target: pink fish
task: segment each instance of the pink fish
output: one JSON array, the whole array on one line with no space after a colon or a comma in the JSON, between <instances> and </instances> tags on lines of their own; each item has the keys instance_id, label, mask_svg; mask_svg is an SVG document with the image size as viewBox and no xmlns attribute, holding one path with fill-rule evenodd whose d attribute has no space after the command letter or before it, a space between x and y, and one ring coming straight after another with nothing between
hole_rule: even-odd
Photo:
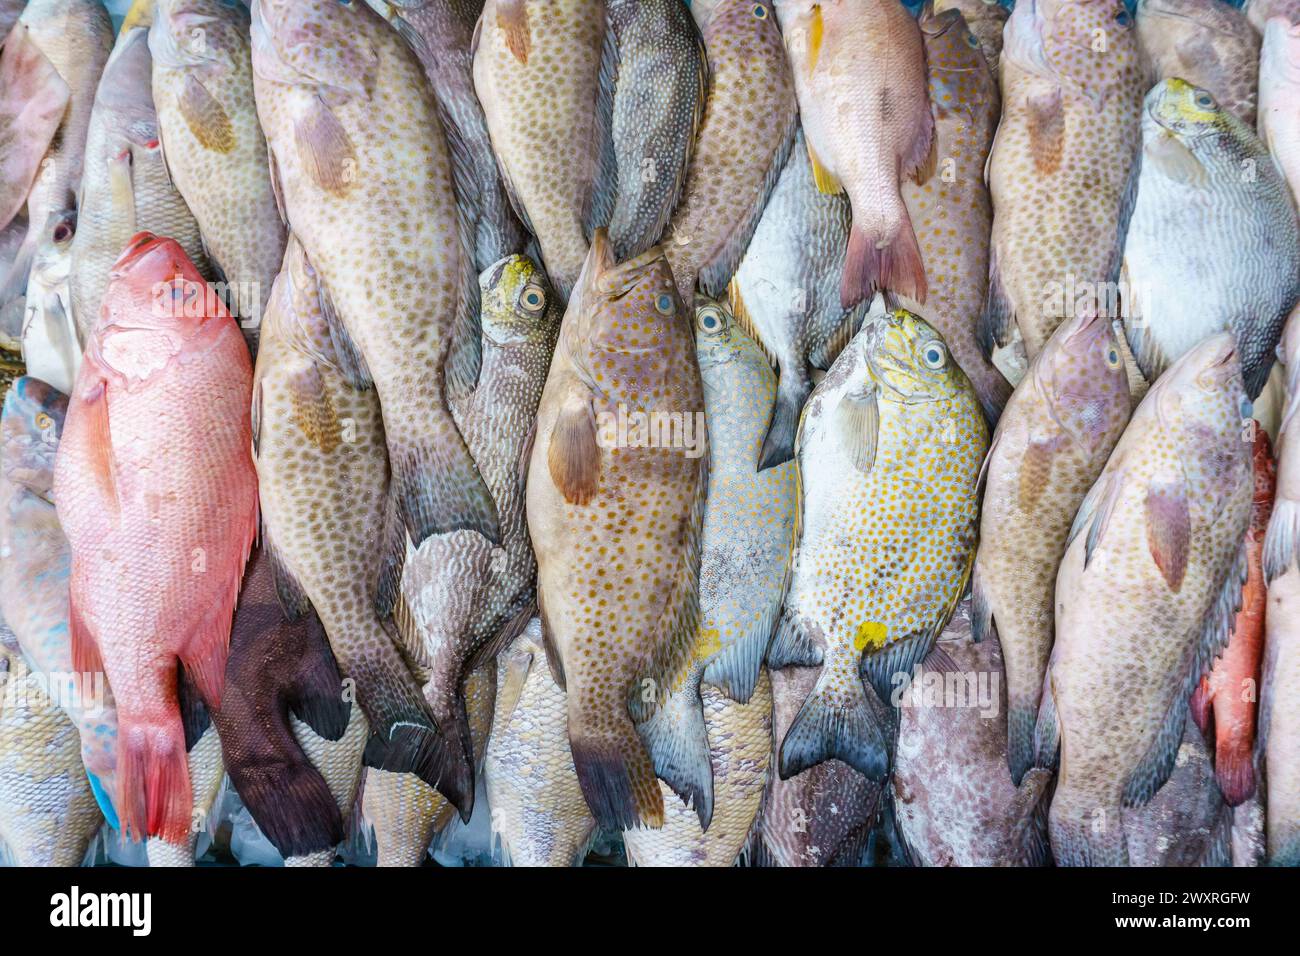
<instances>
[{"instance_id":1,"label":"pink fish","mask_svg":"<svg viewBox=\"0 0 1300 956\"><path fill-rule=\"evenodd\" d=\"M233 609L257 526L257 481L251 454L252 365L238 326L176 241L143 233L135 236L116 263L73 390L55 470L56 507L71 548L70 626L75 671L105 671L117 698L120 726L117 805L123 826L136 837L155 836L172 843L186 842L191 826L192 797L178 694L178 660L209 709L220 707Z\"/></svg>"}]
</instances>

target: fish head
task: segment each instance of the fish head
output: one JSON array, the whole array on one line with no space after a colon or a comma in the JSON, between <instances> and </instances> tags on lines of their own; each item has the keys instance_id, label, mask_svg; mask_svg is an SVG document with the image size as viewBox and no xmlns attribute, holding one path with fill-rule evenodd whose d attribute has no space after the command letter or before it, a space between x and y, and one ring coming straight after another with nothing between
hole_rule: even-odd
<instances>
[{"instance_id":1,"label":"fish head","mask_svg":"<svg viewBox=\"0 0 1300 956\"><path fill-rule=\"evenodd\" d=\"M48 501L51 497L55 456L68 405L68 397L45 382L30 376L22 376L15 380L5 397L0 418L0 467L6 480L25 487Z\"/></svg>"},{"instance_id":2,"label":"fish head","mask_svg":"<svg viewBox=\"0 0 1300 956\"><path fill-rule=\"evenodd\" d=\"M77 213L75 209L54 211L48 217L33 261L32 272L48 287L67 278L70 270L71 246L77 228Z\"/></svg>"},{"instance_id":3,"label":"fish head","mask_svg":"<svg viewBox=\"0 0 1300 956\"><path fill-rule=\"evenodd\" d=\"M1122 0L1033 0L1029 3L1018 4L1008 23L1004 54L1030 72L1055 80L1068 91L1086 96L1099 111L1138 61L1137 39L1132 17Z\"/></svg>"},{"instance_id":4,"label":"fish head","mask_svg":"<svg viewBox=\"0 0 1300 956\"><path fill-rule=\"evenodd\" d=\"M764 44L774 43L781 47L782 36L771 0L721 0L715 6L702 30L702 35L706 49L714 49L716 44L725 43L739 44L741 49L749 53L748 59L755 61L766 55ZM808 8L808 13L820 12L820 4L795 4Z\"/></svg>"},{"instance_id":5,"label":"fish head","mask_svg":"<svg viewBox=\"0 0 1300 956\"><path fill-rule=\"evenodd\" d=\"M558 326L560 316L557 298L550 286L545 273L528 256L515 254L503 258L486 269L480 276L482 333L486 341L498 346L543 341L549 338Z\"/></svg>"},{"instance_id":6,"label":"fish head","mask_svg":"<svg viewBox=\"0 0 1300 956\"><path fill-rule=\"evenodd\" d=\"M738 327L734 317L725 302L697 293L695 297L695 334L697 358L701 369L726 363L742 355L746 345L747 335Z\"/></svg>"},{"instance_id":7,"label":"fish head","mask_svg":"<svg viewBox=\"0 0 1300 956\"><path fill-rule=\"evenodd\" d=\"M1284 17L1273 17L1265 24L1260 57L1260 77L1262 82L1270 82L1291 87L1300 86L1300 24L1293 24Z\"/></svg>"},{"instance_id":8,"label":"fish head","mask_svg":"<svg viewBox=\"0 0 1300 956\"><path fill-rule=\"evenodd\" d=\"M369 99L378 77L379 55L371 43L369 27L378 16L361 0L255 0L251 16L252 55L255 73L263 78L292 86L308 86L332 93ZM379 23L383 30L391 29L387 24Z\"/></svg>"},{"instance_id":9,"label":"fish head","mask_svg":"<svg viewBox=\"0 0 1300 956\"><path fill-rule=\"evenodd\" d=\"M1155 403L1156 413L1166 425L1181 424L1182 429L1198 433L1219 434L1226 428L1238 431L1244 421L1251 417L1252 411L1245 394L1239 353L1233 332L1223 331L1207 338L1181 357L1158 378L1151 391L1159 390Z\"/></svg>"},{"instance_id":10,"label":"fish head","mask_svg":"<svg viewBox=\"0 0 1300 956\"><path fill-rule=\"evenodd\" d=\"M868 374L879 390L883 400L914 404L948 399L971 387L938 332L918 316L904 309L896 309L886 312L864 327L860 336Z\"/></svg>"},{"instance_id":11,"label":"fish head","mask_svg":"<svg viewBox=\"0 0 1300 956\"><path fill-rule=\"evenodd\" d=\"M929 78L931 103L939 119L961 106L974 106L978 104L996 104L998 96L997 80L986 59L980 39L969 27L963 13L954 7L939 13L924 17L920 23L925 49Z\"/></svg>"},{"instance_id":12,"label":"fish head","mask_svg":"<svg viewBox=\"0 0 1300 956\"><path fill-rule=\"evenodd\" d=\"M1146 96L1144 120L1150 129L1151 123L1168 134L1186 143L1223 130L1227 124L1227 113L1210 92L1176 77L1161 80Z\"/></svg>"},{"instance_id":13,"label":"fish head","mask_svg":"<svg viewBox=\"0 0 1300 956\"><path fill-rule=\"evenodd\" d=\"M150 52L157 63L168 68L177 69L217 65L233 68L240 58L247 56L246 34L249 28L247 14L242 4L225 4L217 0L156 0L154 19L149 35Z\"/></svg>"},{"instance_id":14,"label":"fish head","mask_svg":"<svg viewBox=\"0 0 1300 956\"><path fill-rule=\"evenodd\" d=\"M1114 322L1096 308L1087 310L1063 323L1035 361L1032 373L1034 383L1046 400L1046 406L1053 418L1078 442L1089 448L1105 440L1114 418L1121 415L1127 420L1130 404L1128 378Z\"/></svg>"}]
</instances>

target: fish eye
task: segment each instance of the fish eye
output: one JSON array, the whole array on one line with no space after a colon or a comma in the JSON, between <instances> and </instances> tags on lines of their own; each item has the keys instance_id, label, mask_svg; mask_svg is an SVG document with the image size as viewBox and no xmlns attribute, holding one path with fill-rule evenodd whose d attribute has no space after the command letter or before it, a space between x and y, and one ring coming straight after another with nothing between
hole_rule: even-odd
<instances>
[{"instance_id":1,"label":"fish eye","mask_svg":"<svg viewBox=\"0 0 1300 956\"><path fill-rule=\"evenodd\" d=\"M1126 9L1120 9L1116 14L1114 19L1117 24L1122 27L1128 27L1131 21L1131 17Z\"/></svg>"},{"instance_id":2,"label":"fish eye","mask_svg":"<svg viewBox=\"0 0 1300 956\"><path fill-rule=\"evenodd\" d=\"M760 20L767 18L768 13L766 7L762 4L756 4L753 9L753 15Z\"/></svg>"},{"instance_id":3,"label":"fish eye","mask_svg":"<svg viewBox=\"0 0 1300 956\"><path fill-rule=\"evenodd\" d=\"M56 228L53 234L53 240L57 243L61 243L69 239L72 233L70 227L65 223L60 223Z\"/></svg>"},{"instance_id":4,"label":"fish eye","mask_svg":"<svg viewBox=\"0 0 1300 956\"><path fill-rule=\"evenodd\" d=\"M968 33L966 39L967 45L974 49L980 49L980 40L972 33Z\"/></svg>"},{"instance_id":5,"label":"fish eye","mask_svg":"<svg viewBox=\"0 0 1300 956\"><path fill-rule=\"evenodd\" d=\"M35 424L41 431L45 431L49 429L53 426L53 420L46 412L39 412L35 417Z\"/></svg>"},{"instance_id":6,"label":"fish eye","mask_svg":"<svg viewBox=\"0 0 1300 956\"><path fill-rule=\"evenodd\" d=\"M720 328L722 321L720 309L710 306L701 309L699 313L699 323L702 329L708 332L715 331Z\"/></svg>"},{"instance_id":7,"label":"fish eye","mask_svg":"<svg viewBox=\"0 0 1300 956\"><path fill-rule=\"evenodd\" d=\"M1106 364L1112 369L1117 369L1120 365L1120 356L1118 350L1113 346L1108 348L1106 355Z\"/></svg>"},{"instance_id":8,"label":"fish eye","mask_svg":"<svg viewBox=\"0 0 1300 956\"><path fill-rule=\"evenodd\" d=\"M1203 90L1198 90L1194 97L1194 103L1199 109L1208 111L1213 110L1217 107L1217 103L1211 94Z\"/></svg>"},{"instance_id":9,"label":"fish eye","mask_svg":"<svg viewBox=\"0 0 1300 956\"><path fill-rule=\"evenodd\" d=\"M675 311L673 297L667 293L660 293L655 300L655 307L661 314L670 315Z\"/></svg>"},{"instance_id":10,"label":"fish eye","mask_svg":"<svg viewBox=\"0 0 1300 956\"><path fill-rule=\"evenodd\" d=\"M937 340L932 340L923 347L921 354L922 360L926 367L935 370L943 368L947 359L947 352L945 346Z\"/></svg>"},{"instance_id":11,"label":"fish eye","mask_svg":"<svg viewBox=\"0 0 1300 956\"><path fill-rule=\"evenodd\" d=\"M541 289L535 286L529 286L524 289L519 298L519 303L527 312L534 313L541 311L545 304L545 296Z\"/></svg>"}]
</instances>

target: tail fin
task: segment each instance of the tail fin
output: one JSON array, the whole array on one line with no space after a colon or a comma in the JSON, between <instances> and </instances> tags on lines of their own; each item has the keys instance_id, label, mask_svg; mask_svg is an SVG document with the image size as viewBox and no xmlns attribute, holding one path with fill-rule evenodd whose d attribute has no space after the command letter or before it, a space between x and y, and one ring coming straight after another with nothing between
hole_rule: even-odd
<instances>
[{"instance_id":1,"label":"tail fin","mask_svg":"<svg viewBox=\"0 0 1300 956\"><path fill-rule=\"evenodd\" d=\"M458 682L444 702L434 701L434 713L443 743L442 768L445 780L438 788L451 799L449 790L468 795L468 801L453 800L459 810L462 822L468 822L472 808L475 785L475 761L470 727L462 684Z\"/></svg>"},{"instance_id":2,"label":"tail fin","mask_svg":"<svg viewBox=\"0 0 1300 956\"><path fill-rule=\"evenodd\" d=\"M1190 715L1202 733L1207 733L1213 713L1213 692L1210 686L1209 674L1203 676L1198 682L1189 702Z\"/></svg>"},{"instance_id":3,"label":"tail fin","mask_svg":"<svg viewBox=\"0 0 1300 956\"><path fill-rule=\"evenodd\" d=\"M121 794L118 804L122 824L134 839L157 837L171 844L187 845L190 837L193 799L187 761L184 731L179 713L173 710L152 719L119 712L119 783Z\"/></svg>"},{"instance_id":4,"label":"tail fin","mask_svg":"<svg viewBox=\"0 0 1300 956\"><path fill-rule=\"evenodd\" d=\"M416 547L430 535L464 529L478 532L495 544L501 544L501 535L495 502L454 423L447 414L445 427L451 433L444 433L438 443L431 448L400 450L391 447L394 479L401 515Z\"/></svg>"},{"instance_id":5,"label":"tail fin","mask_svg":"<svg viewBox=\"0 0 1300 956\"><path fill-rule=\"evenodd\" d=\"M900 201L897 206L898 217L892 231L882 228L872 229L858 223L856 214L850 234L840 294L842 308L848 309L867 299L880 289L890 290L924 305L927 295L927 279L920 251L911 221L905 208Z\"/></svg>"},{"instance_id":6,"label":"tail fin","mask_svg":"<svg viewBox=\"0 0 1300 956\"><path fill-rule=\"evenodd\" d=\"M808 392L792 390L787 387L787 380L793 377L782 370L781 377L772 412L771 422L761 449L758 465L760 471L783 464L793 459L795 452L795 441L803 404Z\"/></svg>"},{"instance_id":7,"label":"tail fin","mask_svg":"<svg viewBox=\"0 0 1300 956\"><path fill-rule=\"evenodd\" d=\"M1217 741L1215 759L1215 774L1226 803L1234 808L1254 796L1257 784L1252 751L1252 740L1224 734Z\"/></svg>"},{"instance_id":8,"label":"tail fin","mask_svg":"<svg viewBox=\"0 0 1300 956\"><path fill-rule=\"evenodd\" d=\"M885 779L890 764L890 744L884 729L891 726L890 717L884 706L859 676L857 663L850 654L833 647L828 649L826 659L817 681L780 745L779 770L781 779L788 779L802 771L830 759L842 760L873 781L880 782Z\"/></svg>"},{"instance_id":9,"label":"tail fin","mask_svg":"<svg viewBox=\"0 0 1300 956\"><path fill-rule=\"evenodd\" d=\"M650 758L629 717L621 713L610 719L596 720L578 694L570 692L568 701L570 746L582 793L599 826L620 831L641 825L653 828L662 828L664 816L663 800Z\"/></svg>"},{"instance_id":10,"label":"tail fin","mask_svg":"<svg viewBox=\"0 0 1300 956\"><path fill-rule=\"evenodd\" d=\"M700 689L701 673L695 671L680 689L669 693L665 701L638 729L652 760L655 772L684 802L694 806L703 831L708 829L713 814L713 773Z\"/></svg>"},{"instance_id":11,"label":"tail fin","mask_svg":"<svg viewBox=\"0 0 1300 956\"><path fill-rule=\"evenodd\" d=\"M1052 851L1057 864L1061 866L1127 866L1129 861L1120 807L1117 802L1111 806L1100 806L1095 799L1089 799L1080 794L1068 793L1058 788L1050 806L1049 817L1049 832Z\"/></svg>"},{"instance_id":12,"label":"tail fin","mask_svg":"<svg viewBox=\"0 0 1300 956\"><path fill-rule=\"evenodd\" d=\"M1034 733L1038 718L1038 706L1029 707L1008 705L1008 738L1007 761L1013 783L1019 787L1026 773L1035 766Z\"/></svg>"}]
</instances>

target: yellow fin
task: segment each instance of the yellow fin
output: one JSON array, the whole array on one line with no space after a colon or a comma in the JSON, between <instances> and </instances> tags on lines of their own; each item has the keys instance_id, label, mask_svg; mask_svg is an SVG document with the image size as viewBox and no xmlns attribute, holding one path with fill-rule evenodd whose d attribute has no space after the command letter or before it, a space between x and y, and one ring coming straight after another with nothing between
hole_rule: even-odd
<instances>
[{"instance_id":1,"label":"yellow fin","mask_svg":"<svg viewBox=\"0 0 1300 956\"><path fill-rule=\"evenodd\" d=\"M808 74L811 76L817 64L824 35L824 23L820 4L814 4L812 8L808 33Z\"/></svg>"},{"instance_id":2,"label":"yellow fin","mask_svg":"<svg viewBox=\"0 0 1300 956\"><path fill-rule=\"evenodd\" d=\"M843 192L843 188L837 177L822 164L814 150L810 140L805 137L808 155L811 163L815 183L820 193L828 194L837 194Z\"/></svg>"},{"instance_id":3,"label":"yellow fin","mask_svg":"<svg viewBox=\"0 0 1300 956\"><path fill-rule=\"evenodd\" d=\"M772 351L765 344L755 328L752 318L743 300L743 295L738 281L734 276L728 285L728 300L731 313L739 328L745 332L764 354L772 366L776 367L778 363Z\"/></svg>"},{"instance_id":4,"label":"yellow fin","mask_svg":"<svg viewBox=\"0 0 1300 956\"><path fill-rule=\"evenodd\" d=\"M125 16L119 29L119 35L124 35L130 30L136 27L148 27L152 25L153 17L154 0L135 0Z\"/></svg>"},{"instance_id":5,"label":"yellow fin","mask_svg":"<svg viewBox=\"0 0 1300 956\"><path fill-rule=\"evenodd\" d=\"M193 135L204 148L222 153L229 153L235 148L235 136L229 116L221 105L193 74L187 74L178 101L179 109Z\"/></svg>"}]
</instances>

